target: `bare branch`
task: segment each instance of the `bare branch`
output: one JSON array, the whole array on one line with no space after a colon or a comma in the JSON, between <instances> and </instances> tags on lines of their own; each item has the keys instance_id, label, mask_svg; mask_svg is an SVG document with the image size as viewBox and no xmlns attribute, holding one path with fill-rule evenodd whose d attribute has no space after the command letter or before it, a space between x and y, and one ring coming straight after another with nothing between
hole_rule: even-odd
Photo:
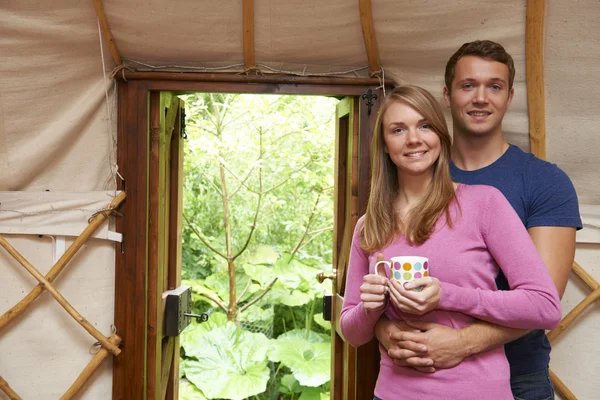
<instances>
[{"instance_id":1,"label":"bare branch","mask_svg":"<svg viewBox=\"0 0 600 400\"><path fill-rule=\"evenodd\" d=\"M189 226L192 230L205 245L211 250L223 258L227 260L227 257L223 254L217 250L211 245L208 242L193 226L185 214L183 214L183 216Z\"/></svg>"},{"instance_id":2,"label":"bare branch","mask_svg":"<svg viewBox=\"0 0 600 400\"><path fill-rule=\"evenodd\" d=\"M250 241L257 226L257 221L261 205L262 195L262 193L258 195L258 199L255 213L252 226L246 241L242 248L233 258L233 260L234 260L240 256L246 249Z\"/></svg>"},{"instance_id":3,"label":"bare branch","mask_svg":"<svg viewBox=\"0 0 600 400\"><path fill-rule=\"evenodd\" d=\"M212 301L216 304L226 313L228 312L227 306L217 297L210 293L199 292L198 294Z\"/></svg>"},{"instance_id":4,"label":"bare branch","mask_svg":"<svg viewBox=\"0 0 600 400\"><path fill-rule=\"evenodd\" d=\"M186 126L188 126L195 127L206 132L211 134L216 137L218 137L218 134L214 131L205 127L202 126L198 124L190 124Z\"/></svg>"},{"instance_id":5,"label":"bare branch","mask_svg":"<svg viewBox=\"0 0 600 400\"><path fill-rule=\"evenodd\" d=\"M240 300L243 297L250 286L252 282L252 280L253 279L249 278L245 287L241 293L238 297L236 301L238 304Z\"/></svg>"},{"instance_id":6,"label":"bare branch","mask_svg":"<svg viewBox=\"0 0 600 400\"><path fill-rule=\"evenodd\" d=\"M210 177L205 174L201 172L200 172L205 178L217 191L222 197L223 195L223 194L220 188L214 183Z\"/></svg>"},{"instance_id":7,"label":"bare branch","mask_svg":"<svg viewBox=\"0 0 600 400\"><path fill-rule=\"evenodd\" d=\"M220 161L220 162L224 169L228 172L244 187L250 192L258 195L259 193L252 189L244 183L247 179L241 180L236 174L227 167L224 162ZM237 191L239 188L235 190Z\"/></svg>"},{"instance_id":8,"label":"bare branch","mask_svg":"<svg viewBox=\"0 0 600 400\"><path fill-rule=\"evenodd\" d=\"M252 226L247 239L241 250L233 257L233 261L242 254L246 249L252 237L257 225L257 221L261 205L262 198L263 194L262 189L262 168L259 168L259 191L256 209L254 217ZM262 130L259 129L260 148L259 153L259 159L261 159L263 155L263 141L262 143L263 134Z\"/></svg>"},{"instance_id":9,"label":"bare branch","mask_svg":"<svg viewBox=\"0 0 600 400\"><path fill-rule=\"evenodd\" d=\"M310 159L309 161L297 169L292 171L288 177L281 182L272 187L271 188L261 192L261 194L266 194L280 187L290 180L292 175L297 172L300 172L313 162L313 159Z\"/></svg>"},{"instance_id":10,"label":"bare branch","mask_svg":"<svg viewBox=\"0 0 600 400\"><path fill-rule=\"evenodd\" d=\"M320 200L320 198L322 193L321 191L318 195L313 207L311 214L308 221L304 232L297 244L291 253L292 258L297 252L300 248L305 239L308 234L310 226L312 223L316 214L317 207Z\"/></svg>"},{"instance_id":11,"label":"bare branch","mask_svg":"<svg viewBox=\"0 0 600 400\"><path fill-rule=\"evenodd\" d=\"M249 307L254 304L262 298L273 286L277 280L279 278L274 278L274 280L267 286L263 292L251 301L243 306L239 311L239 313L241 313L247 309Z\"/></svg>"},{"instance_id":12,"label":"bare branch","mask_svg":"<svg viewBox=\"0 0 600 400\"><path fill-rule=\"evenodd\" d=\"M307 245L317 237L323 233L329 231L333 229L333 226L329 226L331 227L328 227L313 231L308 234L312 234L312 236L301 245L298 249L298 251L299 251Z\"/></svg>"},{"instance_id":13,"label":"bare branch","mask_svg":"<svg viewBox=\"0 0 600 400\"><path fill-rule=\"evenodd\" d=\"M257 164L255 163L250 169L246 176L245 176L243 180L239 181L240 185L230 194L229 198L231 199L242 187L246 187L249 191L250 190L245 184L245 183L249 178L254 170L254 169ZM236 177L236 179L238 179L239 180L240 179Z\"/></svg>"}]
</instances>

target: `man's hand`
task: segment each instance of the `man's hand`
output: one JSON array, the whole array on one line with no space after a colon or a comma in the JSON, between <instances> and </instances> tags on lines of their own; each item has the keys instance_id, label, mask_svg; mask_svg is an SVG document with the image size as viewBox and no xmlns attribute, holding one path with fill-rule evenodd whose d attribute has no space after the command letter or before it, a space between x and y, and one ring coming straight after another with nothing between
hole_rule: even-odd
<instances>
[{"instance_id":1,"label":"man's hand","mask_svg":"<svg viewBox=\"0 0 600 400\"><path fill-rule=\"evenodd\" d=\"M441 285L439 279L432 277L416 279L407 283L403 286L393 279L389 280L388 285L390 288L390 301L398 310L415 315L423 315L437 308L440 300L441 292ZM418 290L415 288L421 288Z\"/></svg>"},{"instance_id":2,"label":"man's hand","mask_svg":"<svg viewBox=\"0 0 600 400\"><path fill-rule=\"evenodd\" d=\"M395 331L390 334L391 345L388 353L394 360L397 365L402 365L405 363L412 367L410 359L416 356L422 359L431 359L433 362L433 368L438 369L452 368L460 363L470 354L464 343L463 337L460 330L438 324L427 322L412 321L405 323L414 330L410 331ZM396 363L397 359L402 364ZM420 332L415 332L416 328Z\"/></svg>"},{"instance_id":3,"label":"man's hand","mask_svg":"<svg viewBox=\"0 0 600 400\"><path fill-rule=\"evenodd\" d=\"M380 311L384 309L386 304L387 279L376 274L369 274L364 276L363 283L360 288L360 300L362 301L364 309L368 311Z\"/></svg>"},{"instance_id":4,"label":"man's hand","mask_svg":"<svg viewBox=\"0 0 600 400\"><path fill-rule=\"evenodd\" d=\"M392 338L400 335L404 332L421 332L419 329L413 328L402 321L392 321L382 318L377 323L375 327L375 334L380 343L388 350L388 354L393 359L395 364L401 366L411 367L423 372L436 372L433 366L433 360L426 358L425 354L427 349L423 344L406 340L397 340Z\"/></svg>"}]
</instances>

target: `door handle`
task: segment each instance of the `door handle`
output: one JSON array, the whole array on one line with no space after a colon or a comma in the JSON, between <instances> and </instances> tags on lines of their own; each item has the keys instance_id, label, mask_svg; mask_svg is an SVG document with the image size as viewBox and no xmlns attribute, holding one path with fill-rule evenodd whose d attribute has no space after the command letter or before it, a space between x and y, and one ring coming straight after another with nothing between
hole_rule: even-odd
<instances>
[{"instance_id":1,"label":"door handle","mask_svg":"<svg viewBox=\"0 0 600 400\"><path fill-rule=\"evenodd\" d=\"M332 272L333 273L327 274L325 272L321 271L317 274L317 280L320 282L318 283L323 283L326 279L335 280L336 276L336 269L333 269Z\"/></svg>"}]
</instances>

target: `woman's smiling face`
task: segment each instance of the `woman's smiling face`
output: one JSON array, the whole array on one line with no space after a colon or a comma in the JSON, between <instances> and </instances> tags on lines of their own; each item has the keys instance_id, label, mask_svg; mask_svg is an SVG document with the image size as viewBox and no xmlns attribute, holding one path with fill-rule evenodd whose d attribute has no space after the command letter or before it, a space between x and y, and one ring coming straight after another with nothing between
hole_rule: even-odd
<instances>
[{"instance_id":1,"label":"woman's smiling face","mask_svg":"<svg viewBox=\"0 0 600 400\"><path fill-rule=\"evenodd\" d=\"M397 168L400 177L405 174L415 176L433 173L433 167L440 154L441 148L439 136L432 128L431 124L418 112L407 104L401 101L394 101L387 109L382 121L384 148Z\"/></svg>"}]
</instances>

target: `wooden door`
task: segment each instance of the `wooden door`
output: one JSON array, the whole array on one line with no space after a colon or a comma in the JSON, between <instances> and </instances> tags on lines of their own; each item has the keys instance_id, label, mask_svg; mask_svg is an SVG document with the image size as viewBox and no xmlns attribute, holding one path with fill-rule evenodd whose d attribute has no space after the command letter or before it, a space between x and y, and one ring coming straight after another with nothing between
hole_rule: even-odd
<instances>
[{"instance_id":1,"label":"wooden door","mask_svg":"<svg viewBox=\"0 0 600 400\"><path fill-rule=\"evenodd\" d=\"M162 294L166 291L177 288L181 282L181 232L183 185L183 149L182 124L184 112L183 101L169 92L150 92L149 192L148 225L148 277L147 358L146 399L178 399L179 361L179 337L166 337L163 332L164 303Z\"/></svg>"},{"instance_id":2,"label":"wooden door","mask_svg":"<svg viewBox=\"0 0 600 400\"><path fill-rule=\"evenodd\" d=\"M336 400L355 400L372 399L376 380L379 369L379 355L376 339L357 349L345 342L339 328L339 317L343 301L349 254L352 236L357 220L366 211L370 179L370 162L369 151L372 126L379 107L380 94L375 95L370 91L361 97L347 97L338 103L336 111L336 140L334 234L333 264L336 270L336 277L334 281L332 304L332 354L331 397Z\"/></svg>"}]
</instances>

